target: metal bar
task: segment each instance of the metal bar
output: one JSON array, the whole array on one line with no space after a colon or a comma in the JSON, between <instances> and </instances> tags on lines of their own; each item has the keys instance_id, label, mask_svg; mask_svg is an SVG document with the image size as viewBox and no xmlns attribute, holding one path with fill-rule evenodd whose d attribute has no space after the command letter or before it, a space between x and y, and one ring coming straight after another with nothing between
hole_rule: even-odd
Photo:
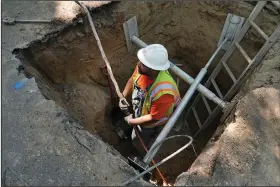
<instances>
[{"instance_id":1,"label":"metal bar","mask_svg":"<svg viewBox=\"0 0 280 187\"><path fill-rule=\"evenodd\" d=\"M241 75L237 80L237 81L231 88L224 97L225 102L226 101L229 101L240 87L241 87L242 84L246 79L259 64L264 56L268 51L274 44L278 39L280 36L280 25L278 25L278 26L273 33L262 47L255 57L252 59L252 63L245 69ZM216 107L213 112L213 113L210 118L207 119L202 126L204 127L198 131L194 136L195 138L197 134L204 129L206 129L219 112L222 110L220 107ZM261 3L263 2L259 2L258 4Z\"/></svg>"},{"instance_id":2,"label":"metal bar","mask_svg":"<svg viewBox=\"0 0 280 187\"><path fill-rule=\"evenodd\" d=\"M185 115L185 120L187 120L190 113L192 112L191 107L195 106L199 101L200 97L198 96L196 96L196 97L191 105L187 110L186 114Z\"/></svg>"},{"instance_id":3,"label":"metal bar","mask_svg":"<svg viewBox=\"0 0 280 187\"><path fill-rule=\"evenodd\" d=\"M148 152L145 156L143 160L146 164L149 164L152 160L159 149L161 147L159 146L155 148L155 144L156 145L164 139L165 139L173 127L179 117L191 98L198 87L201 81L205 75L207 71L206 67L209 67L215 56L225 43L227 41L227 37L223 42L216 50L207 63L206 62L205 68L202 68L192 84L176 109L160 133Z\"/></svg>"},{"instance_id":4,"label":"metal bar","mask_svg":"<svg viewBox=\"0 0 280 187\"><path fill-rule=\"evenodd\" d=\"M223 108L227 107L226 106L226 102L225 102L215 95L215 94L205 87L203 85L199 84L199 85L197 88L197 90L203 94L206 97L210 100L217 104ZM189 84L192 84L194 81L194 79L182 70L175 65L175 64L171 62L170 61L171 65L169 69L179 77ZM137 37L135 36L134 35L131 39L135 44L141 48L143 48L147 46L147 44L145 43Z\"/></svg>"},{"instance_id":5,"label":"metal bar","mask_svg":"<svg viewBox=\"0 0 280 187\"><path fill-rule=\"evenodd\" d=\"M239 44L240 43L235 42L234 43L237 48L238 50L239 48L239 50L248 63L251 64L252 60L251 59L245 51Z\"/></svg>"},{"instance_id":6,"label":"metal bar","mask_svg":"<svg viewBox=\"0 0 280 187\"><path fill-rule=\"evenodd\" d=\"M187 104L191 98L196 89L203 78L207 71L205 68L202 68L198 75L197 76L185 95L182 99L179 105L174 112L170 118L167 123L162 130L155 141L151 147L149 151L145 156L143 160L146 164L149 164L152 160L159 149L161 147L159 146L155 148L154 149L155 145L156 145L164 139L165 139L171 130L177 120Z\"/></svg>"},{"instance_id":7,"label":"metal bar","mask_svg":"<svg viewBox=\"0 0 280 187\"><path fill-rule=\"evenodd\" d=\"M219 88L214 79L211 79L211 81L215 89L220 97L223 98L223 96Z\"/></svg>"},{"instance_id":8,"label":"metal bar","mask_svg":"<svg viewBox=\"0 0 280 187\"><path fill-rule=\"evenodd\" d=\"M189 138L190 139L189 143L185 145L179 149L162 160L154 165L154 166L148 168L144 171L141 173L136 175L136 176L121 184L120 186L125 186L130 183L139 178L143 176L147 173L151 171L155 168L159 166L167 161L173 157L178 154L189 146L192 145L193 139L193 138L187 135L176 135L169 137L164 140L161 142L160 143L162 143L167 140L169 140L176 137L180 136L184 136ZM157 144L159 145L161 144Z\"/></svg>"},{"instance_id":9,"label":"metal bar","mask_svg":"<svg viewBox=\"0 0 280 187\"><path fill-rule=\"evenodd\" d=\"M222 61L222 64L231 78L235 84L236 80L236 79L232 72L226 63L227 62Z\"/></svg>"},{"instance_id":10,"label":"metal bar","mask_svg":"<svg viewBox=\"0 0 280 187\"><path fill-rule=\"evenodd\" d=\"M252 25L249 23L249 19L250 20L254 21L261 11L267 2L265 1L259 1L249 16L249 17L245 22L240 32L233 42L235 42L239 43L245 35L250 27ZM227 62L228 60L231 56L236 47L234 44L232 44L220 61L219 63L212 73L208 79L205 84L206 87L209 87L211 83L211 79L216 77L220 72L222 68L223 67L222 62ZM203 125L203 129L204 129L209 125L219 112L220 111L219 107L216 107L209 118L205 121ZM225 97L225 101L228 101L228 98L226 94ZM196 136L202 129L201 129L194 135Z\"/></svg>"},{"instance_id":11,"label":"metal bar","mask_svg":"<svg viewBox=\"0 0 280 187\"><path fill-rule=\"evenodd\" d=\"M187 120L184 122L186 123L187 133L189 133L189 135L191 135L190 126Z\"/></svg>"},{"instance_id":12,"label":"metal bar","mask_svg":"<svg viewBox=\"0 0 280 187\"><path fill-rule=\"evenodd\" d=\"M197 113L194 107L190 108L192 109L194 115L200 129L202 126L202 125Z\"/></svg>"},{"instance_id":13,"label":"metal bar","mask_svg":"<svg viewBox=\"0 0 280 187\"><path fill-rule=\"evenodd\" d=\"M239 43L245 35L250 27L251 25L248 20L250 19L250 20L254 21L261 11L267 2L265 1L259 1L255 7L252 11L248 19L247 19L238 35L235 39L234 42L235 42ZM222 61L227 62L228 60L231 56L236 47L233 43L222 58L217 66L211 74L210 76L204 85L206 86L204 87L209 87L211 83L211 79L213 78L214 79L220 72L223 66ZM220 110L219 107L216 107L209 118L203 123L203 126L205 126L205 128L203 127L204 130L212 121L215 116L216 118L216 116ZM195 105L199 100L199 96L197 96L194 101L191 107ZM189 108L186 114L186 120L191 110L190 108ZM196 136L202 129L201 129L194 135ZM225 96L225 101L229 101L226 99L229 98Z\"/></svg>"},{"instance_id":14,"label":"metal bar","mask_svg":"<svg viewBox=\"0 0 280 187\"><path fill-rule=\"evenodd\" d=\"M221 45L217 48L211 57L208 61L204 68L207 69L208 69L208 68L218 53L222 47L229 39L229 37L226 37L223 41Z\"/></svg>"},{"instance_id":15,"label":"metal bar","mask_svg":"<svg viewBox=\"0 0 280 187\"><path fill-rule=\"evenodd\" d=\"M202 130L206 129L217 115L222 109L218 106L213 110L213 111L212 115L209 116L204 123L203 122L202 128L201 128L197 131L193 137L195 138Z\"/></svg>"},{"instance_id":16,"label":"metal bar","mask_svg":"<svg viewBox=\"0 0 280 187\"><path fill-rule=\"evenodd\" d=\"M51 20L15 20L16 23L50 23L53 21Z\"/></svg>"},{"instance_id":17,"label":"metal bar","mask_svg":"<svg viewBox=\"0 0 280 187\"><path fill-rule=\"evenodd\" d=\"M265 5L266 3L266 1L259 1L251 13L248 19L247 19L238 35L235 39L235 42L239 43L245 35L250 27L251 25L248 20L249 19L254 21ZM222 68L222 61L223 61L227 62L228 60L231 56L236 47L234 46L236 45L231 45L230 47L222 58L219 63L210 76L204 85L206 87L210 86L211 82L211 78L216 78L217 74L218 75Z\"/></svg>"},{"instance_id":18,"label":"metal bar","mask_svg":"<svg viewBox=\"0 0 280 187\"><path fill-rule=\"evenodd\" d=\"M186 121L189 115L192 110L191 111L191 107L194 107L196 104L197 106L197 104L199 101L201 97L200 96L200 94L197 96L196 97L191 105L188 109L185 115L186 117L185 116ZM209 105L208 104L209 109L207 109L209 113L209 110L211 114L212 112L212 111ZM205 97L201 94L201 95L204 99Z\"/></svg>"},{"instance_id":19,"label":"metal bar","mask_svg":"<svg viewBox=\"0 0 280 187\"><path fill-rule=\"evenodd\" d=\"M263 33L265 32L253 21L249 20L250 23L253 27L254 28L258 31L261 36L266 40L270 39L269 38L266 34L267 33Z\"/></svg>"},{"instance_id":20,"label":"metal bar","mask_svg":"<svg viewBox=\"0 0 280 187\"><path fill-rule=\"evenodd\" d=\"M280 25L278 25L278 26L274 32L262 47L260 50L253 59L251 64L246 68L237 80L237 81L234 85L227 93L224 98L227 100L231 99L231 98L234 94L241 86L241 85L249 74L259 65L261 61L264 56L272 46L278 39L280 36Z\"/></svg>"},{"instance_id":21,"label":"metal bar","mask_svg":"<svg viewBox=\"0 0 280 187\"><path fill-rule=\"evenodd\" d=\"M204 103L209 114L209 116L212 112L212 111L206 99L202 94L201 97Z\"/></svg>"}]
</instances>

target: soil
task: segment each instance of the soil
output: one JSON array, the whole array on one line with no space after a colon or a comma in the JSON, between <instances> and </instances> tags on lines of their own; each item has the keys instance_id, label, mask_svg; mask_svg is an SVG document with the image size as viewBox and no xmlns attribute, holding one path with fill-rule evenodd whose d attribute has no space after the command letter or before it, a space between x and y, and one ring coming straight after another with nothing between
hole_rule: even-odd
<instances>
[{"instance_id":1,"label":"soil","mask_svg":"<svg viewBox=\"0 0 280 187\"><path fill-rule=\"evenodd\" d=\"M119 185L137 174L136 172L116 150L88 132L76 121L71 118L64 109L51 100L46 100L38 88L34 78L30 79L21 89L14 89L14 84L25 78L18 67L21 63L18 59L14 58L12 51L15 47L19 47L37 39L41 39L46 33L54 31L65 26L67 21L57 24L19 24L11 25L1 24L2 33L1 38L1 71L2 75L1 84L1 105L2 109L1 114L1 186L96 186ZM72 8L70 1L65 1L58 6L58 1L1 1L2 11L2 19L7 16L19 19L38 19L43 20L56 18L57 8L62 9L59 12L62 17L68 20L72 20L76 15ZM146 186L150 184L142 180L137 180L133 185L141 185ZM74 13L69 16L69 12Z\"/></svg>"},{"instance_id":2,"label":"soil","mask_svg":"<svg viewBox=\"0 0 280 187\"><path fill-rule=\"evenodd\" d=\"M177 179L175 184L180 186L183 185L217 185L246 186L265 185L277 186L280 182L280 143L279 139L280 133L280 71L279 69L280 39L271 49L260 67L254 73L243 87L241 91L236 97L238 101L236 108L232 115L224 126L223 130L218 133L219 138L215 141L210 142L188 171L180 175Z\"/></svg>"},{"instance_id":3,"label":"soil","mask_svg":"<svg viewBox=\"0 0 280 187\"><path fill-rule=\"evenodd\" d=\"M208 1L198 2L164 2L150 3L149 2L115 2L105 5L101 9L93 9L93 16L102 44L120 87L123 88L133 71L137 61L136 54L136 49L131 53L127 52L122 25L127 17L133 15L137 15L140 37L145 43L162 43L168 50L170 59L177 63L183 64L182 69L193 77L197 74L201 67L203 67L217 47L217 43L226 17L229 12L247 18L253 8L252 5L241 2L212 2ZM121 150L132 149L131 145L121 140L115 132L112 123L110 112L115 104L110 101L110 93L106 77L99 68L104 64L86 17L82 21L79 17L72 23L67 25L61 29L45 35L43 39L34 41L22 48L13 51L21 61L25 70L26 75L34 77L41 91L46 98L53 100L59 105L66 109L69 114L77 121L81 123L87 130L113 146L125 156L132 153ZM162 166L163 173L168 176L169 182L174 182L177 176L188 169L196 158L191 148L175 158ZM262 38L254 31L250 30L241 44L247 51L252 57L264 42ZM262 12L263 18L256 21L261 28L270 34L279 21L276 16L272 16L267 12ZM230 67L236 75L243 69L245 61L239 53L233 55L232 61L237 63L231 63ZM165 146L159 154L160 159L181 146L182 141L172 141ZM209 138L199 139L195 145L199 154ZM228 83L223 77L217 81L221 87L227 88ZM208 70L211 72L224 52L221 52ZM180 83L180 89L182 97L189 85ZM181 133L186 133L186 129L182 129Z\"/></svg>"}]
</instances>

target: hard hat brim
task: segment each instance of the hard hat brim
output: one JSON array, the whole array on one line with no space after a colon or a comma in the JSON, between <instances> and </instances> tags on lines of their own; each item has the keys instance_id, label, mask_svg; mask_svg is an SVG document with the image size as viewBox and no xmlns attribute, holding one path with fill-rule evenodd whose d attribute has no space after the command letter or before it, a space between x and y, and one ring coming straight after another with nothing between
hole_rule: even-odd
<instances>
[{"instance_id":1,"label":"hard hat brim","mask_svg":"<svg viewBox=\"0 0 280 187\"><path fill-rule=\"evenodd\" d=\"M144 48L142 49L140 49L137 54L138 59L146 66L154 70L161 71L167 70L170 66L170 62L168 60L167 63L163 66L156 66L148 62L145 57L143 53Z\"/></svg>"}]
</instances>

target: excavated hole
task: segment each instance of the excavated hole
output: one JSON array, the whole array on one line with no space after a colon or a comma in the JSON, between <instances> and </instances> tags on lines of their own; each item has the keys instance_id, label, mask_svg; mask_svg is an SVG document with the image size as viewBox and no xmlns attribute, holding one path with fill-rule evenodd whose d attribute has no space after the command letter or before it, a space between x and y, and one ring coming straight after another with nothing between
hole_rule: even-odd
<instances>
[{"instance_id":1,"label":"excavated hole","mask_svg":"<svg viewBox=\"0 0 280 187\"><path fill-rule=\"evenodd\" d=\"M182 65L182 69L190 75L194 77L210 58L215 49L225 20L230 7L234 14L248 17L252 7L240 6L234 3L217 2L213 3L205 2L188 2L184 3L162 2L155 3L133 2L120 2L107 5L93 11L94 20L105 51L121 89L124 88L126 82L131 75L137 62L136 50L132 53L127 52L122 25L126 17L133 15L137 15L140 37L145 43L161 43L167 47L170 59L177 63ZM113 124L118 116L112 117L111 112L117 102L110 100L110 92L107 79L100 68L104 63L94 37L87 21L81 22L77 21L59 31L48 34L44 39L33 42L23 49L16 49L15 52L25 68L25 75L35 77L38 86L45 97L54 101L59 105L65 108L71 116L82 124L88 131L101 137L104 141L111 145L123 155L128 156L136 153L130 142L121 140L114 130ZM194 152L189 148L161 166L161 170L169 182L174 182L177 176L188 169L196 158ZM218 117L210 127L195 140L194 145L198 154L199 154L208 141L219 124ZM262 42L260 38L256 33L252 32L242 44L249 54L254 54ZM186 143L182 138L164 144L156 159L160 159L170 154ZM234 54L230 66L235 75L242 71L245 61L240 54ZM228 85L232 84L230 79L222 72L216 80L223 93L229 89ZM198 111L200 118L204 121L207 111L204 106L200 106ZM181 95L184 95L189 86L180 79L180 87ZM193 134L198 127L194 119L188 119ZM221 52L210 67L209 72L215 67L224 52ZM178 134L187 134L185 125ZM211 107L216 106L209 100ZM269 28L268 24L263 26ZM215 92L213 88L210 89Z\"/></svg>"}]
</instances>

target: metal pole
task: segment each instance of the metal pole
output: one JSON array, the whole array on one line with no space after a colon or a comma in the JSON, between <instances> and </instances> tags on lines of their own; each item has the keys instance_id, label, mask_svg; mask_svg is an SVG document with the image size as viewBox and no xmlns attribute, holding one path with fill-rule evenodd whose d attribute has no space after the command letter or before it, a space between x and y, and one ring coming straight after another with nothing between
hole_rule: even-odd
<instances>
[{"instance_id":1,"label":"metal pole","mask_svg":"<svg viewBox=\"0 0 280 187\"><path fill-rule=\"evenodd\" d=\"M203 94L206 97L210 100L219 105L220 107L225 108L226 108L226 102L225 102L215 95L215 94L205 87L203 85L199 84L197 88L197 90ZM170 61L171 65L169 69L179 77L189 84L191 84L195 81L194 80L193 78L171 62ZM143 48L147 46L149 46L137 37L133 36L131 39L138 47Z\"/></svg>"},{"instance_id":2,"label":"metal pole","mask_svg":"<svg viewBox=\"0 0 280 187\"><path fill-rule=\"evenodd\" d=\"M179 105L174 112L164 127L151 147L149 151L145 156L143 160L146 164L149 164L154 157L158 150L159 150L160 146L156 147L154 146L156 145L164 139L165 139L173 127L179 117L188 103L191 98L196 90L199 84L207 72L207 69L219 51L229 38L225 38L221 45L220 45L211 57L205 66L205 67L200 70L199 74L198 74L185 95Z\"/></svg>"},{"instance_id":3,"label":"metal pole","mask_svg":"<svg viewBox=\"0 0 280 187\"><path fill-rule=\"evenodd\" d=\"M204 76L206 74L207 70L203 68L199 73L194 81L191 85L191 87L190 87L173 114L170 118L167 123L162 130L155 141L150 149L154 151L149 151L145 156L143 160L146 164L149 164L157 152L160 147L154 148L154 144L155 145L166 137L169 133L173 127L179 117L183 111L185 107L191 98L196 89Z\"/></svg>"},{"instance_id":4,"label":"metal pole","mask_svg":"<svg viewBox=\"0 0 280 187\"><path fill-rule=\"evenodd\" d=\"M121 184L120 186L125 186L130 183L143 176L147 173L160 165L164 163L170 159L175 156L182 151L191 145L192 145L193 139L193 138L187 135L176 135L172 137L169 137L161 142L159 143L161 144L166 140L174 138L180 136L184 136L189 138L191 140L188 143L179 149L162 160L154 165L154 166L151 167L146 169L145 171L139 174L127 181Z\"/></svg>"}]
</instances>

